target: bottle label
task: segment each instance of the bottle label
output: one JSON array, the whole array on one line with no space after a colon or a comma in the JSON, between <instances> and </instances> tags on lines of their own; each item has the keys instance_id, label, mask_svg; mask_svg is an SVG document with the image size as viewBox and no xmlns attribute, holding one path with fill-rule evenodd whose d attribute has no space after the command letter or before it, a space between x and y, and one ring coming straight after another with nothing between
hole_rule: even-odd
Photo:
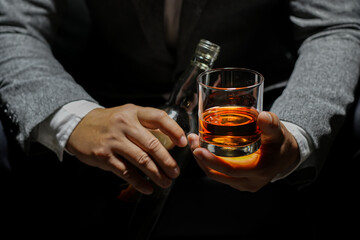
<instances>
[{"instance_id":1,"label":"bottle label","mask_svg":"<svg viewBox=\"0 0 360 240\"><path fill-rule=\"evenodd\" d=\"M150 129L152 130L149 130L161 143L167 150L171 150L175 145L169 137L165 134L159 130L158 129L154 130Z\"/></svg>"}]
</instances>

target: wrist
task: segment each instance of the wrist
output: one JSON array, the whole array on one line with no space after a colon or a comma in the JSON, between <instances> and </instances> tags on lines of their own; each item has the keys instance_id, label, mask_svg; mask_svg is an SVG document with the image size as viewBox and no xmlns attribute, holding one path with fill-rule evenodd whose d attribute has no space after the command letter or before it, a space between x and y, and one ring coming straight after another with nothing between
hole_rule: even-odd
<instances>
[{"instance_id":1,"label":"wrist","mask_svg":"<svg viewBox=\"0 0 360 240\"><path fill-rule=\"evenodd\" d=\"M272 182L285 178L293 172L309 157L313 150L313 145L311 140L309 136L304 129L292 123L284 121L280 121L285 127L291 136L290 143L291 152L294 154L289 158L293 159L287 168L275 176L271 181Z\"/></svg>"},{"instance_id":2,"label":"wrist","mask_svg":"<svg viewBox=\"0 0 360 240\"><path fill-rule=\"evenodd\" d=\"M71 134L80 121L87 113L96 108L103 108L95 103L83 100L72 102L65 105L51 115L45 120L39 124L37 131L36 141L44 145L51 150L55 152L60 161L62 160L64 150L71 154L71 152L67 151L65 146Z\"/></svg>"}]
</instances>

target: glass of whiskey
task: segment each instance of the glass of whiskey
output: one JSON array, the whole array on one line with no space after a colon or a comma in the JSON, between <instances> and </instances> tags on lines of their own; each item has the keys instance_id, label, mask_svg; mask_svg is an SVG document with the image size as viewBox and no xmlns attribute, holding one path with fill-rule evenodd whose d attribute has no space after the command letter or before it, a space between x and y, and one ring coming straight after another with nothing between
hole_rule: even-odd
<instances>
[{"instance_id":1,"label":"glass of whiskey","mask_svg":"<svg viewBox=\"0 0 360 240\"><path fill-rule=\"evenodd\" d=\"M222 158L230 160L236 158L246 156L255 152L260 148L261 142L261 133L257 124L257 118L263 107L263 93L264 77L259 73L250 69L240 68L221 68L217 69L212 69L202 73L197 77L199 99L198 108L200 146L207 149L214 154Z\"/></svg>"}]
</instances>

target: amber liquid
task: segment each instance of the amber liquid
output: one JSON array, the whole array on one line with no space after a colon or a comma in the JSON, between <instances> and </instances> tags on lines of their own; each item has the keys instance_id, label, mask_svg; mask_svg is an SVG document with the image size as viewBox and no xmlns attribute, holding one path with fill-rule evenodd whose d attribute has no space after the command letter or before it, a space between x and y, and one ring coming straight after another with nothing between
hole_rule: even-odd
<instances>
[{"instance_id":1,"label":"amber liquid","mask_svg":"<svg viewBox=\"0 0 360 240\"><path fill-rule=\"evenodd\" d=\"M257 124L258 111L253 108L233 106L229 106L227 107L216 107L208 109L204 112L200 121L199 131L201 142L201 146L207 148L216 155L232 157L237 156L241 156L253 153L260 147L260 131Z\"/></svg>"}]
</instances>

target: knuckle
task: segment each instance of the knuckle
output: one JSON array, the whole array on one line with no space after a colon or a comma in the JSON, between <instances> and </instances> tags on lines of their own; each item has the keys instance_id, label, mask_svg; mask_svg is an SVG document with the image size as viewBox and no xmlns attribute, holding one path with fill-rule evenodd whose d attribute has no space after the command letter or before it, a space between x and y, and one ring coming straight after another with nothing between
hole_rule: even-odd
<instances>
[{"instance_id":1,"label":"knuckle","mask_svg":"<svg viewBox=\"0 0 360 240\"><path fill-rule=\"evenodd\" d=\"M112 112L110 116L110 121L115 122L113 123L118 123L131 125L133 122L133 109L134 109L131 104L127 104L120 109L122 110L114 111Z\"/></svg>"},{"instance_id":2,"label":"knuckle","mask_svg":"<svg viewBox=\"0 0 360 240\"><path fill-rule=\"evenodd\" d=\"M97 148L92 150L92 155L97 158L100 159L104 160L105 159L109 159L111 157L111 153L106 150L105 148L101 147Z\"/></svg>"},{"instance_id":3,"label":"knuckle","mask_svg":"<svg viewBox=\"0 0 360 240\"><path fill-rule=\"evenodd\" d=\"M150 164L151 160L149 156L145 153L143 151L143 153L139 155L137 159L137 163L140 165L138 166L142 166L146 167Z\"/></svg>"},{"instance_id":4,"label":"knuckle","mask_svg":"<svg viewBox=\"0 0 360 240\"><path fill-rule=\"evenodd\" d=\"M111 118L111 121L115 123L128 124L129 122L124 113L120 112L116 112L112 114L110 118Z\"/></svg>"},{"instance_id":5,"label":"knuckle","mask_svg":"<svg viewBox=\"0 0 360 240\"><path fill-rule=\"evenodd\" d=\"M134 174L133 175L133 171L129 169L125 169L125 170L121 172L122 177L127 180L128 180L132 179Z\"/></svg>"},{"instance_id":6,"label":"knuckle","mask_svg":"<svg viewBox=\"0 0 360 240\"><path fill-rule=\"evenodd\" d=\"M128 113L136 111L134 112L136 112L139 107L134 104L129 103L125 104L122 106L120 107Z\"/></svg>"},{"instance_id":7,"label":"knuckle","mask_svg":"<svg viewBox=\"0 0 360 240\"><path fill-rule=\"evenodd\" d=\"M159 109L158 114L157 112L158 118L162 119L167 118L169 117L167 113L163 110Z\"/></svg>"},{"instance_id":8,"label":"knuckle","mask_svg":"<svg viewBox=\"0 0 360 240\"><path fill-rule=\"evenodd\" d=\"M126 104L124 104L123 107L126 108L133 108L136 106L134 104L128 103Z\"/></svg>"},{"instance_id":9,"label":"knuckle","mask_svg":"<svg viewBox=\"0 0 360 240\"><path fill-rule=\"evenodd\" d=\"M150 152L155 152L159 150L161 146L161 145L160 141L156 138L151 138L148 143L147 146L147 150L152 151Z\"/></svg>"},{"instance_id":10,"label":"knuckle","mask_svg":"<svg viewBox=\"0 0 360 240\"><path fill-rule=\"evenodd\" d=\"M159 160L159 164L160 163L162 168L164 169L162 170L168 171L172 171L172 169L174 169L178 166L176 161L170 156L167 156L162 158L161 162L161 164Z\"/></svg>"},{"instance_id":11,"label":"knuckle","mask_svg":"<svg viewBox=\"0 0 360 240\"><path fill-rule=\"evenodd\" d=\"M166 158L163 163L164 163L165 166L169 168L173 169L177 167L177 163L176 162L173 158L169 157L171 158Z\"/></svg>"}]
</instances>

